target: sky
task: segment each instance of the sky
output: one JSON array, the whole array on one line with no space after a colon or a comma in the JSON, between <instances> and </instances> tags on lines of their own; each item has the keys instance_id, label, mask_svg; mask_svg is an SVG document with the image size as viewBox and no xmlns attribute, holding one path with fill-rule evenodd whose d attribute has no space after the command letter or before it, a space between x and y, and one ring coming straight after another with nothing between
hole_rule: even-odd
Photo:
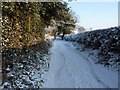
<instances>
[{"instance_id":1,"label":"sky","mask_svg":"<svg viewBox=\"0 0 120 90\"><path fill-rule=\"evenodd\" d=\"M93 30L96 29L108 28L111 27L118 26L118 2L114 0L110 2L97 2L91 1L93 2L87 2L88 1L86 0L86 2L81 2L83 1L79 2L79 0L75 2L72 2L68 3L68 6L72 8L71 9L74 13L75 11L75 14L78 18L79 23L78 24L89 30L89 28L92 28Z\"/></svg>"}]
</instances>

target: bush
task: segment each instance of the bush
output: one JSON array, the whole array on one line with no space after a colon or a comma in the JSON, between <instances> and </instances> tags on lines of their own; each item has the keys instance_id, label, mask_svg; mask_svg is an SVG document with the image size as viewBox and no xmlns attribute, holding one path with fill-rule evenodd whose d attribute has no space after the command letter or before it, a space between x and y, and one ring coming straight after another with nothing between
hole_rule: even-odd
<instances>
[{"instance_id":1,"label":"bush","mask_svg":"<svg viewBox=\"0 0 120 90\"><path fill-rule=\"evenodd\" d=\"M85 32L74 35L68 36L65 37L65 40L69 41L73 41L75 42L85 44L83 45L87 48L89 47L95 49L96 49L100 52L98 52L98 56L99 58L98 63L104 64L105 65L107 63L112 64L119 64L120 62L119 51L120 53L120 26L118 27L110 27L112 28L98 30ZM113 60L111 62L110 61L110 60ZM112 62L114 62L114 63L110 63ZM104 61L105 63L103 63ZM113 54L110 54L111 53Z\"/></svg>"}]
</instances>

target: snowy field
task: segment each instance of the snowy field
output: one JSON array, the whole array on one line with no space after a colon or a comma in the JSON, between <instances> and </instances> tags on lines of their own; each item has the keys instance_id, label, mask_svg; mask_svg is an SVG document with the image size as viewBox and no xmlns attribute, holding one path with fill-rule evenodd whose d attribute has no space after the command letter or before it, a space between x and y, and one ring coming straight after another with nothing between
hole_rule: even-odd
<instances>
[{"instance_id":1,"label":"snowy field","mask_svg":"<svg viewBox=\"0 0 120 90\"><path fill-rule=\"evenodd\" d=\"M118 88L118 72L110 69L108 69L102 66L103 65L94 64L93 60L89 60L92 58L89 58L88 54L90 51L89 49L87 54L87 50L86 52L81 52L78 50L76 50L76 48L71 42L67 42L60 40L55 40L51 49L51 55L50 70L44 74L43 74L42 78L43 77L45 82L43 85L44 88Z\"/></svg>"}]
</instances>

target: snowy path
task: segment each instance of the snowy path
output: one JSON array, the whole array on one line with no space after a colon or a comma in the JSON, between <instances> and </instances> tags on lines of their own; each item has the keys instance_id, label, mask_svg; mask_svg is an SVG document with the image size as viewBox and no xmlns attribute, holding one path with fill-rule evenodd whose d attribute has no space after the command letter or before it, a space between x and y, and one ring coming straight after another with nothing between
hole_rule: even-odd
<instances>
[{"instance_id":1,"label":"snowy path","mask_svg":"<svg viewBox=\"0 0 120 90\"><path fill-rule=\"evenodd\" d=\"M82 55L72 48L71 48L67 45L65 41L57 40L54 43L53 47L51 49L52 54L51 59L51 64L49 72L48 72L44 75L45 81L44 87L47 88L108 88L108 86L103 83L97 76L94 72L89 61L85 59Z\"/></svg>"}]
</instances>

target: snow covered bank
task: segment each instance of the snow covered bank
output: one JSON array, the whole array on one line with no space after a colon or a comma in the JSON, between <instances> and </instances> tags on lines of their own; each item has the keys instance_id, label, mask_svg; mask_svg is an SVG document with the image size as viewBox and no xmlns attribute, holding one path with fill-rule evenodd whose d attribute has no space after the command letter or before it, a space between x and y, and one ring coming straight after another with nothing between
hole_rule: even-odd
<instances>
[{"instance_id":1,"label":"snow covered bank","mask_svg":"<svg viewBox=\"0 0 120 90\"><path fill-rule=\"evenodd\" d=\"M64 38L66 41L70 41L77 42L79 44L83 44L83 50L87 48L92 48L90 49L96 50L97 56L95 62L95 63L102 64L109 67L113 67L114 69L118 70L118 66L120 63L120 52L119 54L120 50L120 27L114 27L110 28L101 30L92 31L81 33L74 35L67 36ZM79 48L82 46L77 46L79 50Z\"/></svg>"},{"instance_id":2,"label":"snow covered bank","mask_svg":"<svg viewBox=\"0 0 120 90\"><path fill-rule=\"evenodd\" d=\"M12 88L10 89L17 88L22 88L26 89L35 88L40 88L44 82L41 76L43 73L48 71L49 69L50 54L49 49L51 47L49 42L42 42L42 43L32 46L25 48L12 48L4 49L3 52L3 72L3 85L0 89L3 89L1 90Z\"/></svg>"}]
</instances>

